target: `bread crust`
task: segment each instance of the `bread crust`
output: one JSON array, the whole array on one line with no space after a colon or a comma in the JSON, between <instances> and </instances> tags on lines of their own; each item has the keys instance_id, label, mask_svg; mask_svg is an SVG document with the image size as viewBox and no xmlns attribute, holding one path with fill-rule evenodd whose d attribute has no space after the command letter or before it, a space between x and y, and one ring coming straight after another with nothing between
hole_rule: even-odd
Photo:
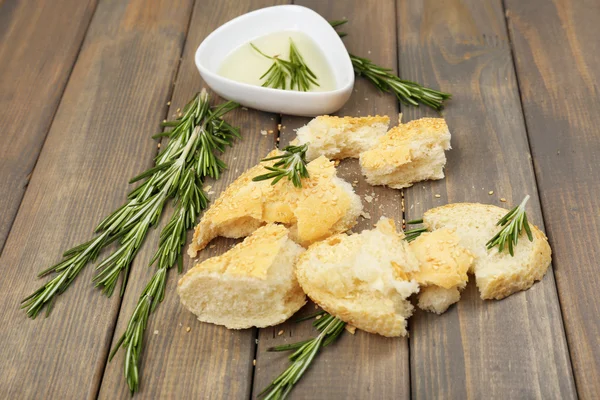
<instances>
[{"instance_id":1,"label":"bread crust","mask_svg":"<svg viewBox=\"0 0 600 400\"><path fill-rule=\"evenodd\" d=\"M352 187L336 175L335 164L322 156L307 164L310 177L302 181L302 188L297 188L288 180L284 178L274 185L269 181L252 182L252 178L265 173L264 165L272 165L274 161L263 162L245 172L226 189L205 213L195 229L193 240L187 252L192 258L209 243L214 237L221 236L236 238L247 236L259 227L270 222L282 223L290 227L292 239L305 246L336 233L346 231L356 224L356 220L362 209L360 198L353 192ZM280 154L279 150L273 150L268 157Z\"/></svg>"}]
</instances>

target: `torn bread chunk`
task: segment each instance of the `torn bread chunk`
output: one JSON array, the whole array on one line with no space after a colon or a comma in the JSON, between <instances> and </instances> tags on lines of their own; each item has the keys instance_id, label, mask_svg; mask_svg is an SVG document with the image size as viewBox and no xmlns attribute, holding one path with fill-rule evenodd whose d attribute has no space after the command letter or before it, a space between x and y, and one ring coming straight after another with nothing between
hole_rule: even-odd
<instances>
[{"instance_id":1,"label":"torn bread chunk","mask_svg":"<svg viewBox=\"0 0 600 400\"><path fill-rule=\"evenodd\" d=\"M307 154L307 159L312 160L322 155L330 159L358 158L360 153L369 149L377 144L377 140L387 132L390 120L388 116L348 117L320 116L313 119L306 125L297 130L297 138L291 143L298 145L309 143Z\"/></svg>"},{"instance_id":2,"label":"torn bread chunk","mask_svg":"<svg viewBox=\"0 0 600 400\"><path fill-rule=\"evenodd\" d=\"M362 330L390 337L407 335L407 319L412 315L413 307L407 298L419 291L418 282L408 277L419 269L418 261L410 250L403 234L397 232L394 222L383 217L377 224L375 229L351 235L340 234L314 244L299 257L296 272L300 285L311 299L329 313Z\"/></svg>"},{"instance_id":3,"label":"torn bread chunk","mask_svg":"<svg viewBox=\"0 0 600 400\"><path fill-rule=\"evenodd\" d=\"M473 263L474 258L470 251L459 244L460 239L452 229L440 229L433 232L425 232L408 245L420 263L420 270L411 276L421 285L421 290L418 296L418 306L422 309L439 314L445 312L449 306L457 302L460 298L460 291L465 287L468 279L467 273Z\"/></svg>"},{"instance_id":4,"label":"torn bread chunk","mask_svg":"<svg viewBox=\"0 0 600 400\"><path fill-rule=\"evenodd\" d=\"M295 187L292 182L284 178L273 186L270 180L255 182L251 178L266 173L265 165L273 165L274 161L263 162L247 171L232 183L208 209L195 229L193 240L188 250L188 254L193 257L217 236L236 238L247 236L264 224L271 222L283 223L290 228L290 236L304 247L316 241L347 230L353 227L362 211L362 205L359 196L355 194L351 185L337 176L334 163L321 156L307 164L310 177L302 180L302 188ZM267 156L268 158L281 153L276 149Z\"/></svg>"},{"instance_id":5,"label":"torn bread chunk","mask_svg":"<svg viewBox=\"0 0 600 400\"><path fill-rule=\"evenodd\" d=\"M361 171L371 185L385 185L398 189L411 186L416 182L427 180L435 180L444 178L444 167L446 163L445 151L450 149L450 142L451 136L446 123L443 118L421 118L398 126L392 129L385 135L379 138L376 146L360 154Z\"/></svg>"},{"instance_id":6,"label":"torn bread chunk","mask_svg":"<svg viewBox=\"0 0 600 400\"><path fill-rule=\"evenodd\" d=\"M495 224L509 211L496 206L474 203L456 203L431 209L424 214L424 225L431 230L436 230L446 228L452 229L460 239L460 244L471 252L475 258L472 269L475 275L477 285L482 299L502 299L518 291L525 290L532 286L534 282L542 279L551 263L551 250L546 237L542 231L530 223L531 230L534 238L533 242L529 241L525 232L521 232L518 243L514 248L514 257L506 250L499 252L497 246L487 250L486 244L501 228Z\"/></svg>"},{"instance_id":7,"label":"torn bread chunk","mask_svg":"<svg viewBox=\"0 0 600 400\"><path fill-rule=\"evenodd\" d=\"M297 257L305 250L290 239L288 229L279 224L269 224L258 229L249 237L222 255L208 259L189 270L179 281L177 289L182 304L202 321L225 326L230 329L239 329L277 325L290 317L306 303L306 297L299 285L295 276L294 269Z\"/></svg>"}]
</instances>

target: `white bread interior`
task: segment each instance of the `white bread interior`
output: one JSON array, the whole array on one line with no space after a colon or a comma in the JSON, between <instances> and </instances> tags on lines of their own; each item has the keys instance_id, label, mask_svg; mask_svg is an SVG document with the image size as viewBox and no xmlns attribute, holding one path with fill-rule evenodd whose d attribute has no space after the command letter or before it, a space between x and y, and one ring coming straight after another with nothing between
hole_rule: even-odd
<instances>
[{"instance_id":1,"label":"white bread interior","mask_svg":"<svg viewBox=\"0 0 600 400\"><path fill-rule=\"evenodd\" d=\"M400 124L378 139L377 145L360 154L361 171L370 185L385 185L398 189L408 187L419 181L442 179L444 175L444 167L446 163L445 150L449 150L451 136L446 123L443 118L424 118Z\"/></svg>"},{"instance_id":2,"label":"white bread interior","mask_svg":"<svg viewBox=\"0 0 600 400\"><path fill-rule=\"evenodd\" d=\"M445 288L438 286L429 286L425 287L421 287L418 297L418 307L423 310L438 314L444 313L452 304L457 303L460 299L460 292L458 288L459 287Z\"/></svg>"},{"instance_id":3,"label":"white bread interior","mask_svg":"<svg viewBox=\"0 0 600 400\"><path fill-rule=\"evenodd\" d=\"M521 290L525 290L532 286L535 281L542 279L551 262L551 249L543 232L530 223L531 230L534 238L533 242L529 241L524 230L520 235L518 244L514 249L514 258L506 248L500 253L497 247L486 249L486 243L501 229L495 224L509 211L496 206L473 203L456 203L428 210L423 216L424 224L430 230L445 228L453 229L460 239L460 244L469 250L475 257L472 269L475 275L477 285L482 299L501 299Z\"/></svg>"},{"instance_id":4,"label":"white bread interior","mask_svg":"<svg viewBox=\"0 0 600 400\"><path fill-rule=\"evenodd\" d=\"M225 326L230 329L239 329L271 326L285 321L306 303L306 298L295 277L294 268L297 256L305 250L290 239L288 229L279 224L269 224L258 229L250 236L222 255L208 259L189 270L179 281L177 289L182 304L202 321Z\"/></svg>"},{"instance_id":5,"label":"white bread interior","mask_svg":"<svg viewBox=\"0 0 600 400\"><path fill-rule=\"evenodd\" d=\"M351 185L336 175L335 164L324 157L320 157L307 164L310 177L302 180L302 188L296 188L286 177L273 186L271 180L255 182L251 179L268 172L263 166L272 165L274 161L262 162L244 173L233 182L208 209L195 229L193 240L188 250L188 254L193 257L217 236L236 238L247 236L259 227L267 223L274 222L282 223L289 227L291 237L300 244L305 247L314 242L347 230L353 227L362 211L362 204L359 196L355 194ZM280 154L279 150L273 150L268 157Z\"/></svg>"},{"instance_id":6,"label":"white bread interior","mask_svg":"<svg viewBox=\"0 0 600 400\"><path fill-rule=\"evenodd\" d=\"M468 280L467 272L475 260L471 252L459 244L460 239L454 230L443 228L438 230L423 233L408 245L420 263L420 269L411 276L422 286L418 296L418 306L422 309L439 314L445 312L449 306L457 302L460 298L460 291L465 287Z\"/></svg>"},{"instance_id":7,"label":"white bread interior","mask_svg":"<svg viewBox=\"0 0 600 400\"><path fill-rule=\"evenodd\" d=\"M296 144L309 143L307 154L307 159L312 160L322 155L330 159L358 158L360 153L369 149L377 144L377 139L387 132L390 120L388 116L348 117L320 116L313 119L306 125L297 130L297 138L291 143Z\"/></svg>"},{"instance_id":8,"label":"white bread interior","mask_svg":"<svg viewBox=\"0 0 600 400\"><path fill-rule=\"evenodd\" d=\"M418 282L408 276L419 269L418 261L410 250L403 234L397 232L394 222L383 217L377 224L375 229L351 235L339 234L314 244L299 257L296 272L300 284L309 297L329 313L362 330L390 337L407 335L407 318L412 315L413 307L407 299L411 294L419 292Z\"/></svg>"}]
</instances>

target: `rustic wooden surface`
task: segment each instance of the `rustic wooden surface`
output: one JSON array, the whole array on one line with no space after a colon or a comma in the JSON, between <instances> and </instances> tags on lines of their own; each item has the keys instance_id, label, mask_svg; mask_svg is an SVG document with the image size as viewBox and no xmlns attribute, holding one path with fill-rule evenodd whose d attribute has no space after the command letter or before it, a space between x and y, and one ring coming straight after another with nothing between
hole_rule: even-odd
<instances>
[{"instance_id":1,"label":"rustic wooden surface","mask_svg":"<svg viewBox=\"0 0 600 400\"><path fill-rule=\"evenodd\" d=\"M1 251L22 199L30 177L74 64L95 7L96 0L80 0L64 1L63 7L55 7L54 1L25 2L17 0L7 0L0 8L0 124L5 145L0 148L0 224L0 247Z\"/></svg>"},{"instance_id":2,"label":"rustic wooden surface","mask_svg":"<svg viewBox=\"0 0 600 400\"><path fill-rule=\"evenodd\" d=\"M383 398L600 398L600 310L596 296L600 283L596 259L600 256L600 185L596 178L600 153L598 99L600 5L584 0L528 1L501 0L395 1L334 1L298 0L330 19L348 18L345 42L350 51L398 71L401 76L454 94L444 114L453 135L446 180L417 184L403 192L366 185L354 159L341 162L339 175L354 183L368 214L354 230L369 229L382 214L399 221L422 215L426 209L449 202L479 201L508 207L530 193L528 211L532 220L547 231L553 250L553 270L531 289L500 301L482 301L472 281L457 304L441 317L418 311L410 321L410 339L388 339L363 333L344 334L338 342L322 352L292 393L292 398ZM166 115L171 115L204 86L193 63L194 51L205 36L227 20L251 10L288 1L284 0L136 0L60 1L35 3L0 0L0 114L5 140L0 155L0 257L1 345L0 398L129 398L120 353L107 364L108 351L122 333L140 293L154 270L146 267L154 251L159 231L152 231L134 263L124 297L105 298L89 283L94 269L88 267L59 300L50 318L30 321L18 307L19 301L45 281L35 279L37 272L60 259L60 252L88 238L97 221L124 200L127 179L150 165L157 146L150 138ZM313 336L311 324L289 322L270 329L234 331L198 322L180 306L174 290L178 277L175 270L171 271L165 300L150 318L142 361L140 398L252 398L288 364L285 355L265 352L267 347ZM277 124L282 124L281 146L294 137L293 130L309 120L240 109L227 117L242 129L244 139L224 154L230 169L210 190L213 199L240 173L257 162L276 144ZM338 115L389 114L394 125L400 109L406 121L435 113L424 108L400 107L393 96L378 93L369 83L358 77L354 94ZM219 240L200 255L202 259L226 251L235 241ZM311 303L301 313L313 312Z\"/></svg>"},{"instance_id":3,"label":"rustic wooden surface","mask_svg":"<svg viewBox=\"0 0 600 400\"><path fill-rule=\"evenodd\" d=\"M443 113L452 133L452 150L447 155L446 180L418 183L406 190L407 220L418 218L429 208L444 204L464 201L488 203L506 207L499 199L505 198L508 204L518 204L527 193L533 197L528 204L529 218L544 229L530 156L501 1L420 2L402 1L398 9L400 61L401 76L453 93L454 98ZM473 278L460 302L442 316L419 311L411 320L411 364L412 390L414 398L488 398L572 398L576 397L553 273L549 273L530 290L513 295L501 301L481 301ZM434 114L424 109L403 108L406 121Z\"/></svg>"},{"instance_id":4,"label":"rustic wooden surface","mask_svg":"<svg viewBox=\"0 0 600 400\"><path fill-rule=\"evenodd\" d=\"M89 266L57 302L50 318L30 321L19 307L20 300L48 280L35 278L38 272L59 260L62 251L89 239L95 226L105 215L123 202L128 191L126 180L150 166L157 145L147 137L157 131L166 113L166 105L186 33L192 1L154 1L150 4L140 1L101 0L97 7L77 62L74 68L0 259L3 274L0 284L3 306L0 311L2 345L0 349L0 398L49 398L76 399L97 396L121 300L118 295L108 299L92 286L93 267ZM62 12L67 12L69 5L65 4Z\"/></svg>"},{"instance_id":5,"label":"rustic wooden surface","mask_svg":"<svg viewBox=\"0 0 600 400\"><path fill-rule=\"evenodd\" d=\"M596 106L599 98L600 62L598 38L600 34L600 3L558 0L549 4L539 1L527 5L517 1L508 0L506 13L515 55L521 95L547 232L554 251L554 267L577 388L581 398L600 399L600 303L594 294L600 287L600 195L600 183L598 179L600 163L600 114Z\"/></svg>"}]
</instances>

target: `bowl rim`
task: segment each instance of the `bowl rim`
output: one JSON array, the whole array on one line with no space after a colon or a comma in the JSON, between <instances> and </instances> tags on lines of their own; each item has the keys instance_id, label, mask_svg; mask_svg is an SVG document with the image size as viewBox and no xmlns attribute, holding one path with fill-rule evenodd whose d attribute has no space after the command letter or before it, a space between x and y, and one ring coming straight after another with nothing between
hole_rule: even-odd
<instances>
[{"instance_id":1,"label":"bowl rim","mask_svg":"<svg viewBox=\"0 0 600 400\"><path fill-rule=\"evenodd\" d=\"M283 96L314 98L341 94L350 90L354 87L355 77L353 68L349 54L343 42L333 27L330 26L326 19L310 8L298 5L278 5L263 8L246 13L234 18L223 24L206 36L196 50L194 59L197 68L203 76L205 73L209 78L229 84L237 85L248 90L253 90L266 95L273 95L275 94ZM333 90L313 92L307 91L285 90L259 86L237 81L222 76L214 72L205 66L200 60L200 55L209 42L214 39L214 36L245 19L252 18L267 11L273 11L275 8L284 11L293 9L314 15L326 22L339 41L339 44L346 50L343 62L350 78L347 84L339 87Z\"/></svg>"}]
</instances>

